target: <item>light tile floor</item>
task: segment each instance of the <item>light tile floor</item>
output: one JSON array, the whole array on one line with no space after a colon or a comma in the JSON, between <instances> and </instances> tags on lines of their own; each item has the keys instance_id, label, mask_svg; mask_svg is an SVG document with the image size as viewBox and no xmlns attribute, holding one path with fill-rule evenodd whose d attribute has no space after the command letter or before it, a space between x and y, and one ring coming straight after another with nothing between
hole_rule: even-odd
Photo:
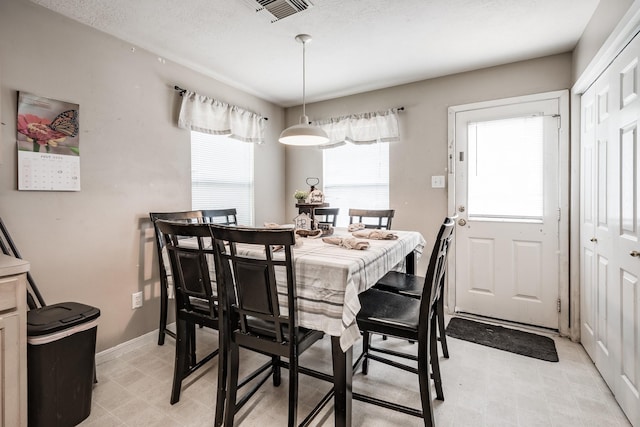
<instances>
[{"instance_id":1,"label":"light tile floor","mask_svg":"<svg viewBox=\"0 0 640 427\"><path fill-rule=\"evenodd\" d=\"M434 401L436 423L438 427L560 426L565 427L602 426L631 426L581 345L564 338L554 336L560 362L552 363L513 354L448 337L451 359L440 358L445 397L445 402ZM169 404L175 347L172 339L168 337L164 346L149 344L97 366L98 384L94 387L91 415L80 425L84 427L139 426L213 426L217 374L217 358L184 382L180 401L174 405ZM369 376L364 376L358 371L354 376L354 390L371 394L411 406L419 407L417 376L371 361ZM287 426L287 371L283 370L282 386L275 388L269 380L236 417L236 425L245 426L274 427ZM420 419L360 402L353 401L353 427L423 426ZM331 388L328 383L301 375L298 417L300 422L314 405ZM300 364L331 373L330 339L326 337L304 353ZM197 343L200 349L216 348L217 334L201 328ZM266 359L249 352L243 352L240 371L248 372ZM314 426L333 426L332 403L314 421ZM406 350L414 348L415 344L390 339L383 344ZM354 348L354 359L360 353L361 343Z\"/></svg>"}]
</instances>

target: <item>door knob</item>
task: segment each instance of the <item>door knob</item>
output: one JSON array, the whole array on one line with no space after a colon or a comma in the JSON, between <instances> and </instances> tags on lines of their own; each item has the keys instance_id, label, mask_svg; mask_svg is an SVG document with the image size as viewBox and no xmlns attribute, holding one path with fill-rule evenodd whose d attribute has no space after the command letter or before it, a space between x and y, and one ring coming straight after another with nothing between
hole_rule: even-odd
<instances>
[{"instance_id":1,"label":"door knob","mask_svg":"<svg viewBox=\"0 0 640 427\"><path fill-rule=\"evenodd\" d=\"M634 250L630 252L630 256L635 257L640 257L640 252Z\"/></svg>"},{"instance_id":2,"label":"door knob","mask_svg":"<svg viewBox=\"0 0 640 427\"><path fill-rule=\"evenodd\" d=\"M458 222L459 225L462 226L466 225L466 220L464 219L459 219Z\"/></svg>"}]
</instances>

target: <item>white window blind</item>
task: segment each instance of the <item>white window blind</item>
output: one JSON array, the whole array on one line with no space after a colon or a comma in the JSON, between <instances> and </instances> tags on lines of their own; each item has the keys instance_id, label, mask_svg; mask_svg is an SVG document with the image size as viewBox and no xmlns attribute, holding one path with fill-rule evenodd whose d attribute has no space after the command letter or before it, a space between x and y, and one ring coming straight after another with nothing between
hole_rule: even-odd
<instances>
[{"instance_id":1,"label":"white window blind","mask_svg":"<svg viewBox=\"0 0 640 427\"><path fill-rule=\"evenodd\" d=\"M208 134L191 131L191 170L192 192L192 209L215 209L236 208L238 224L247 225L253 225L254 218L253 211L254 189L253 166L253 144L238 141L225 136Z\"/></svg>"},{"instance_id":2,"label":"white window blind","mask_svg":"<svg viewBox=\"0 0 640 427\"><path fill-rule=\"evenodd\" d=\"M349 208L376 209L389 209L389 143L380 142L380 143L362 145L347 144L337 147L323 150L323 189L325 200L332 207L340 208L337 226L347 226L349 221L348 212Z\"/></svg>"},{"instance_id":3,"label":"white window blind","mask_svg":"<svg viewBox=\"0 0 640 427\"><path fill-rule=\"evenodd\" d=\"M499 218L510 217L514 218L542 220L543 215L544 131L544 118L540 116L532 117L528 116L472 123L468 123L468 213L470 217Z\"/></svg>"}]
</instances>

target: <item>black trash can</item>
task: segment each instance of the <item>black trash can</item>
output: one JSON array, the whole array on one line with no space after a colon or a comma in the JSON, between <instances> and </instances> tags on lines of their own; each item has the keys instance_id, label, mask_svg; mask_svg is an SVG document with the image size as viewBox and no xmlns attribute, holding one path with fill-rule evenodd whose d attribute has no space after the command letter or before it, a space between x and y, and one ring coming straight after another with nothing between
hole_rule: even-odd
<instances>
[{"instance_id":1,"label":"black trash can","mask_svg":"<svg viewBox=\"0 0 640 427\"><path fill-rule=\"evenodd\" d=\"M88 417L91 411L92 389L95 372L95 354L97 323L100 312L98 308L74 302L66 302L31 310L27 314L28 423L29 427L68 427L75 426Z\"/></svg>"}]
</instances>

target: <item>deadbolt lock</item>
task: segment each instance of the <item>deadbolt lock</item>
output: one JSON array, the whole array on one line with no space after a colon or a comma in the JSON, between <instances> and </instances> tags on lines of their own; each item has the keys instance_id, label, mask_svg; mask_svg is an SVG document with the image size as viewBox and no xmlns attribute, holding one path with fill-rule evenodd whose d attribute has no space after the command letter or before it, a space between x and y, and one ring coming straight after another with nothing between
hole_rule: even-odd
<instances>
[{"instance_id":1,"label":"deadbolt lock","mask_svg":"<svg viewBox=\"0 0 640 427\"><path fill-rule=\"evenodd\" d=\"M635 257L640 257L640 252L634 250L630 252L630 256Z\"/></svg>"},{"instance_id":2,"label":"deadbolt lock","mask_svg":"<svg viewBox=\"0 0 640 427\"><path fill-rule=\"evenodd\" d=\"M593 237L590 239L590 241L595 243L597 242L597 238Z\"/></svg>"},{"instance_id":3,"label":"deadbolt lock","mask_svg":"<svg viewBox=\"0 0 640 427\"><path fill-rule=\"evenodd\" d=\"M461 205L458 207L458 211L461 212L465 212L465 207Z\"/></svg>"}]
</instances>

